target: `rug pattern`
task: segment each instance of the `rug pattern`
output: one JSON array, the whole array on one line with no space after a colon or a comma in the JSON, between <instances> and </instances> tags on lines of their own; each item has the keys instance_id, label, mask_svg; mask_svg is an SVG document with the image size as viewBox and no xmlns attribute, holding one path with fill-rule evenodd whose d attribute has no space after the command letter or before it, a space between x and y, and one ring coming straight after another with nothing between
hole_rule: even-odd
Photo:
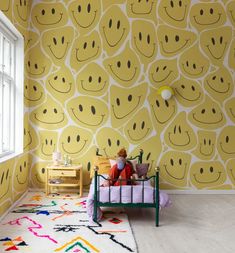
<instances>
[{"instance_id":1,"label":"rug pattern","mask_svg":"<svg viewBox=\"0 0 235 253\"><path fill-rule=\"evenodd\" d=\"M43 193L37 193L29 192L21 201L19 205L4 218L0 223L0 252L39 253L65 252L72 253L76 252L83 253L120 253L137 252L137 247L131 229L128 218L123 209L105 209L102 221L98 223L90 223L86 213L86 198L62 198L58 199L54 198L46 198Z\"/></svg>"}]
</instances>

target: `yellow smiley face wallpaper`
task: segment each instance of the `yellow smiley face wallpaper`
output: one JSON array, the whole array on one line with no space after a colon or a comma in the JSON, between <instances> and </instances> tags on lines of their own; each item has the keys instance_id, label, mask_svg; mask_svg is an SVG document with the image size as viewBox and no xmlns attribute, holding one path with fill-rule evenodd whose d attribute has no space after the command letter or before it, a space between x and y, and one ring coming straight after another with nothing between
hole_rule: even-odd
<instances>
[{"instance_id":1,"label":"yellow smiley face wallpaper","mask_svg":"<svg viewBox=\"0 0 235 253\"><path fill-rule=\"evenodd\" d=\"M40 188L44 186L44 175L45 163L51 161L53 152L57 151L71 156L72 161L83 164L86 185L89 184L89 172L96 147L100 149L101 154L105 156L114 156L121 147L125 147L130 155L137 155L140 147L144 149L144 160L151 163L149 174L154 174L154 169L161 161L165 163L170 176L165 169L161 178L164 189L198 190L203 189L228 189L234 182L230 168L233 163L228 161L235 159L234 143L235 103L235 45L234 30L235 20L234 1L230 0L219 1L183 0L172 1L140 0L76 0L70 1L50 0L6 0L0 2L0 9L10 20L24 37L24 113L24 152L9 163L3 162L0 167L0 179L4 172L1 192L7 192L2 201L10 202L21 196L28 187L28 183L23 185L12 181L8 192L9 175L17 175L21 181L30 180L29 185ZM165 86L172 90L171 97L166 98L163 91ZM181 173L182 161L187 161L186 169Z\"/></svg>"},{"instance_id":2,"label":"yellow smiley face wallpaper","mask_svg":"<svg viewBox=\"0 0 235 253\"><path fill-rule=\"evenodd\" d=\"M211 160L214 158L216 151L216 133L212 131L209 131L199 130L197 134L198 134L198 140L197 147L193 152L193 154L197 156L199 159L204 160Z\"/></svg>"},{"instance_id":3,"label":"yellow smiley face wallpaper","mask_svg":"<svg viewBox=\"0 0 235 253\"><path fill-rule=\"evenodd\" d=\"M105 51L110 55L114 54L124 43L128 34L129 34L130 29L130 25L128 19L122 11L117 5L114 5L108 9L103 15L99 25L100 31L101 36L102 34L103 42L103 46Z\"/></svg>"},{"instance_id":4,"label":"yellow smiley face wallpaper","mask_svg":"<svg viewBox=\"0 0 235 253\"><path fill-rule=\"evenodd\" d=\"M170 184L180 187L186 187L188 184L188 173L190 165L191 159L191 155L186 153L175 151L169 151L164 154L159 163L160 170L161 172L161 176L164 180Z\"/></svg>"},{"instance_id":5,"label":"yellow smiley face wallpaper","mask_svg":"<svg viewBox=\"0 0 235 253\"><path fill-rule=\"evenodd\" d=\"M205 189L205 188L209 189L212 187L216 188L222 185L225 183L227 176L223 164L219 161L213 161L207 162L203 161L205 162L196 162L191 166L190 171L190 179L192 184L198 189Z\"/></svg>"}]
</instances>

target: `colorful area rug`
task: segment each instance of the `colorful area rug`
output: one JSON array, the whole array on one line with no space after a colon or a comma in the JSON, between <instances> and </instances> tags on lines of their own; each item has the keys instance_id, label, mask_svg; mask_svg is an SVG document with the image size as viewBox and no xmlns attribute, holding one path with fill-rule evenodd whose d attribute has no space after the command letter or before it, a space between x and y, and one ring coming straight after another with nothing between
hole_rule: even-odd
<instances>
[{"instance_id":1,"label":"colorful area rug","mask_svg":"<svg viewBox=\"0 0 235 253\"><path fill-rule=\"evenodd\" d=\"M0 222L0 253L8 252L31 253L49 253L56 252L60 253L65 252L72 253L76 252L81 253L120 253L137 252L136 245L127 216L122 209L104 209L104 217L102 221L98 223L94 223L90 224L86 212L86 198L79 199L77 198L60 198L46 198L43 193L30 192L22 199L21 203Z\"/></svg>"}]
</instances>

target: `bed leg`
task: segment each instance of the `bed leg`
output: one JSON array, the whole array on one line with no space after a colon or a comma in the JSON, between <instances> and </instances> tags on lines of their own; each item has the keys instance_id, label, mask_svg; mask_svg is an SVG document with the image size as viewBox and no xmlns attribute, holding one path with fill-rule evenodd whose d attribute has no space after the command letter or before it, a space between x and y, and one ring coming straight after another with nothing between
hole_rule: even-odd
<instances>
[{"instance_id":1,"label":"bed leg","mask_svg":"<svg viewBox=\"0 0 235 253\"><path fill-rule=\"evenodd\" d=\"M97 205L95 200L94 202L94 206L93 219L94 222L97 222Z\"/></svg>"},{"instance_id":2,"label":"bed leg","mask_svg":"<svg viewBox=\"0 0 235 253\"><path fill-rule=\"evenodd\" d=\"M159 225L159 209L160 208L156 207L156 218L155 216L156 220L156 227L160 226Z\"/></svg>"},{"instance_id":3,"label":"bed leg","mask_svg":"<svg viewBox=\"0 0 235 253\"><path fill-rule=\"evenodd\" d=\"M157 170L155 177L155 195L156 193L155 197L156 207L155 206L156 210L154 211L156 211L155 215L156 215L155 217L156 227L160 226L159 225L159 173Z\"/></svg>"},{"instance_id":4,"label":"bed leg","mask_svg":"<svg viewBox=\"0 0 235 253\"><path fill-rule=\"evenodd\" d=\"M93 217L93 221L96 222L97 222L97 198L98 200L97 193L97 180L98 174L97 170L98 170L96 166L95 171L95 175L94 190L94 204Z\"/></svg>"}]
</instances>

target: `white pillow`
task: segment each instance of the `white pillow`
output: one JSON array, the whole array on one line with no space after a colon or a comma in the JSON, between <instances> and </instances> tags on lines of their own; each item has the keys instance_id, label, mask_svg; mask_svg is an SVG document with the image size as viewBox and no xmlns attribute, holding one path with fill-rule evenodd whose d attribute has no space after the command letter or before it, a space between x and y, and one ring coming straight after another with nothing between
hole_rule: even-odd
<instances>
[{"instance_id":1,"label":"white pillow","mask_svg":"<svg viewBox=\"0 0 235 253\"><path fill-rule=\"evenodd\" d=\"M116 160L110 159L109 160L111 167L111 168L117 163Z\"/></svg>"},{"instance_id":2,"label":"white pillow","mask_svg":"<svg viewBox=\"0 0 235 253\"><path fill-rule=\"evenodd\" d=\"M130 161L133 167L134 171L136 171L136 165L138 162L138 161L134 159L135 160L129 160L128 159L129 163Z\"/></svg>"}]
</instances>

